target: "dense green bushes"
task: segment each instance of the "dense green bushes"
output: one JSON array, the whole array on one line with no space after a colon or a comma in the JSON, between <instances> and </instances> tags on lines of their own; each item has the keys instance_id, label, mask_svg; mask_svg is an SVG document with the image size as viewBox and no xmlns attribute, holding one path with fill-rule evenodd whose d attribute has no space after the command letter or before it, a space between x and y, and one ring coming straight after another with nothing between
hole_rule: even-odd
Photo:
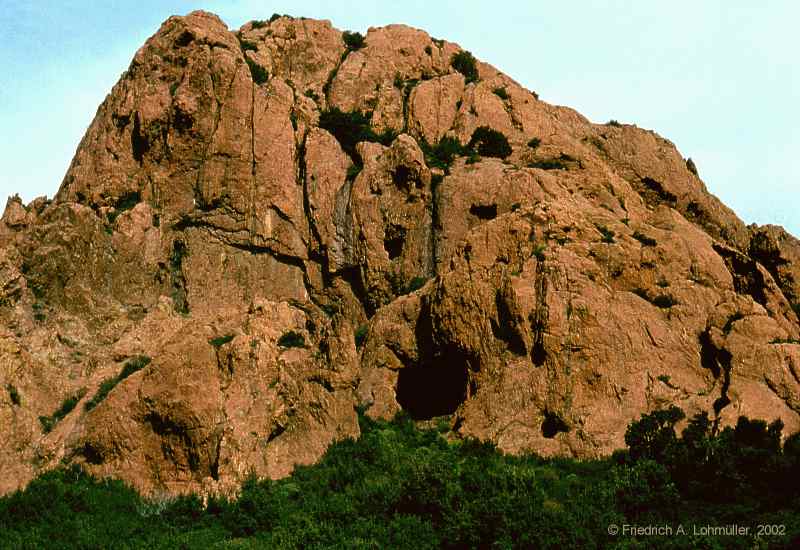
<instances>
[{"instance_id":1,"label":"dense green bushes","mask_svg":"<svg viewBox=\"0 0 800 550\"><path fill-rule=\"evenodd\" d=\"M474 150L481 156L504 158L508 157L513 152L505 135L487 126L481 126L474 131L467 147Z\"/></svg>"},{"instance_id":2,"label":"dense green bushes","mask_svg":"<svg viewBox=\"0 0 800 550\"><path fill-rule=\"evenodd\" d=\"M477 82L479 79L479 73L477 67L477 62L474 56L468 51L461 51L452 55L451 62L451 66L457 71L464 75L466 83Z\"/></svg>"},{"instance_id":3,"label":"dense green bushes","mask_svg":"<svg viewBox=\"0 0 800 550\"><path fill-rule=\"evenodd\" d=\"M781 424L740 419L736 426L718 432L706 415L694 416L678 438L673 430L684 414L675 408L649 414L631 425L625 437L630 449L616 453L612 459L585 461L505 456L491 445L470 440L448 442L449 422L441 418L437 430L419 430L405 415L388 424L360 416L361 438L335 443L317 465L298 467L291 477L277 481L252 479L245 483L238 501L210 498L205 508L195 496L162 501L142 499L120 482L94 480L76 467L48 472L21 491L0 499L0 548L105 547L125 542L127 548L204 548L227 544L250 548L592 548L712 548L793 547L800 539L800 435L792 436L780 447ZM784 524L786 533L757 540L751 536L659 537L609 534L609 526L680 524L691 534L693 526Z\"/></svg>"},{"instance_id":4,"label":"dense green bushes","mask_svg":"<svg viewBox=\"0 0 800 550\"><path fill-rule=\"evenodd\" d=\"M332 134L339 142L343 150L360 165L360 160L355 149L358 142L365 141L378 142L388 146L396 136L395 132L388 130L380 134L375 133L370 126L370 114L359 111L344 112L335 107L320 113L319 126Z\"/></svg>"},{"instance_id":5,"label":"dense green bushes","mask_svg":"<svg viewBox=\"0 0 800 550\"><path fill-rule=\"evenodd\" d=\"M39 419L41 425L44 432L48 433L52 430L54 426L71 412L86 393L86 388L82 388L76 392L76 393L65 398L58 409L51 416L40 416Z\"/></svg>"}]
</instances>

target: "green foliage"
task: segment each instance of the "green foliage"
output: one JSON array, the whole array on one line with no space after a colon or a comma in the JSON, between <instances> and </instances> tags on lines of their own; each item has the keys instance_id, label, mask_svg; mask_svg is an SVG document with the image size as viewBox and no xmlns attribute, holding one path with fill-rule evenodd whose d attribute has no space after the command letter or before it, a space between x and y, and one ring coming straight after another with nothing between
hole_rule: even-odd
<instances>
[{"instance_id":1,"label":"green foliage","mask_svg":"<svg viewBox=\"0 0 800 550\"><path fill-rule=\"evenodd\" d=\"M656 240L642 233L637 230L633 234L633 238L637 240L644 246L654 247L658 244Z\"/></svg>"},{"instance_id":2,"label":"green foliage","mask_svg":"<svg viewBox=\"0 0 800 550\"><path fill-rule=\"evenodd\" d=\"M209 344L216 348L218 348L230 342L234 339L234 334L227 334L227 335L216 337L209 340Z\"/></svg>"},{"instance_id":3,"label":"green foliage","mask_svg":"<svg viewBox=\"0 0 800 550\"><path fill-rule=\"evenodd\" d=\"M257 44L251 41L240 39L239 41L241 49L244 51L257 51Z\"/></svg>"},{"instance_id":4,"label":"green foliage","mask_svg":"<svg viewBox=\"0 0 800 550\"><path fill-rule=\"evenodd\" d=\"M413 278L401 289L400 294L403 295L409 294L423 287L427 283L428 279L425 277L418 276Z\"/></svg>"},{"instance_id":5,"label":"green foliage","mask_svg":"<svg viewBox=\"0 0 800 550\"><path fill-rule=\"evenodd\" d=\"M102 402L113 389L122 381L131 375L147 366L151 361L150 357L142 355L129 360L124 366L121 372L116 376L103 380L98 390L92 398L85 403L84 407L87 412L90 411Z\"/></svg>"},{"instance_id":6,"label":"green foliage","mask_svg":"<svg viewBox=\"0 0 800 550\"><path fill-rule=\"evenodd\" d=\"M468 439L448 442L451 422L440 417L432 429L420 430L402 413L393 422L375 421L360 414L360 438L335 442L315 466L297 466L291 476L280 480L249 478L235 501L209 496L206 507L196 495L163 499L145 499L119 481L95 479L76 466L49 471L30 483L26 489L0 498L0 548L105 548L123 545L129 548L395 548L415 550L419 548L735 548L792 547L800 534L800 433L787 438L781 450L782 424L740 418L736 425L718 433L706 413L693 416L679 438L674 431L684 412L674 407L644 415L625 433L631 449L615 452L611 460L544 459L534 455L512 456L501 453L491 444ZM784 524L787 535L758 540L752 537L713 536L703 539L691 536L692 525L730 525ZM608 534L609 524L679 524L688 529L689 538Z\"/></svg>"},{"instance_id":7,"label":"green foliage","mask_svg":"<svg viewBox=\"0 0 800 550\"><path fill-rule=\"evenodd\" d=\"M269 75L268 71L256 62L249 57L245 55L245 59L250 70L253 81L256 84L263 84L269 80Z\"/></svg>"},{"instance_id":8,"label":"green foliage","mask_svg":"<svg viewBox=\"0 0 800 550\"><path fill-rule=\"evenodd\" d=\"M531 149L535 149L539 147L541 143L541 139L537 137L534 137L529 140L527 144Z\"/></svg>"},{"instance_id":9,"label":"green foliage","mask_svg":"<svg viewBox=\"0 0 800 550\"><path fill-rule=\"evenodd\" d=\"M479 79L479 73L477 67L477 62L474 56L468 51L464 50L452 55L451 66L457 71L464 75L466 83L477 82Z\"/></svg>"},{"instance_id":10,"label":"green foliage","mask_svg":"<svg viewBox=\"0 0 800 550\"><path fill-rule=\"evenodd\" d=\"M491 91L497 96L504 101L509 99L509 95L504 87L496 87Z\"/></svg>"},{"instance_id":11,"label":"green foliage","mask_svg":"<svg viewBox=\"0 0 800 550\"><path fill-rule=\"evenodd\" d=\"M663 309L668 309L680 303L673 296L666 294L659 294L650 301L656 306Z\"/></svg>"},{"instance_id":12,"label":"green foliage","mask_svg":"<svg viewBox=\"0 0 800 550\"><path fill-rule=\"evenodd\" d=\"M432 146L423 141L421 147L425 155L425 159L428 166L442 169L447 171L456 157L469 154L469 149L461 145L457 138L449 136L445 136L436 144Z\"/></svg>"},{"instance_id":13,"label":"green foliage","mask_svg":"<svg viewBox=\"0 0 800 550\"><path fill-rule=\"evenodd\" d=\"M13 405L18 406L21 404L21 397L17 389L14 385L9 383L6 387L10 399Z\"/></svg>"},{"instance_id":14,"label":"green foliage","mask_svg":"<svg viewBox=\"0 0 800 550\"><path fill-rule=\"evenodd\" d=\"M285 348L290 348L294 347L305 348L305 340L303 335L295 331L285 331L278 340L278 345Z\"/></svg>"},{"instance_id":15,"label":"green foliage","mask_svg":"<svg viewBox=\"0 0 800 550\"><path fill-rule=\"evenodd\" d=\"M130 210L142 201L139 191L124 194L115 202L114 209L108 213L108 217L109 223L113 224L118 217L120 215L126 211Z\"/></svg>"},{"instance_id":16,"label":"green foliage","mask_svg":"<svg viewBox=\"0 0 800 550\"><path fill-rule=\"evenodd\" d=\"M568 166L562 161L558 159L545 159L528 163L527 167L540 169L547 170L567 170Z\"/></svg>"},{"instance_id":17,"label":"green foliage","mask_svg":"<svg viewBox=\"0 0 800 550\"><path fill-rule=\"evenodd\" d=\"M49 433L57 423L69 414L86 393L86 388L81 388L78 392L66 398L58 409L51 416L40 416L39 420L45 433Z\"/></svg>"},{"instance_id":18,"label":"green foliage","mask_svg":"<svg viewBox=\"0 0 800 550\"><path fill-rule=\"evenodd\" d=\"M346 46L349 50L354 51L363 48L365 45L365 37L361 34L357 32L344 31L342 37Z\"/></svg>"},{"instance_id":19,"label":"green foliage","mask_svg":"<svg viewBox=\"0 0 800 550\"><path fill-rule=\"evenodd\" d=\"M507 157L513 152L505 135L487 126L482 126L475 129L468 144L468 148L472 149L477 147L476 152L482 156L502 158L503 159Z\"/></svg>"},{"instance_id":20,"label":"green foliage","mask_svg":"<svg viewBox=\"0 0 800 550\"><path fill-rule=\"evenodd\" d=\"M622 125L621 123L614 119L609 120L607 123L608 126L617 127L621 127Z\"/></svg>"},{"instance_id":21,"label":"green foliage","mask_svg":"<svg viewBox=\"0 0 800 550\"><path fill-rule=\"evenodd\" d=\"M359 349L364 343L366 339L368 332L368 325L364 324L364 325L359 326L354 335L355 343Z\"/></svg>"},{"instance_id":22,"label":"green foliage","mask_svg":"<svg viewBox=\"0 0 800 550\"><path fill-rule=\"evenodd\" d=\"M35 302L32 306L34 320L38 322L42 322L46 320L46 315L44 312L45 307L43 303L39 302Z\"/></svg>"},{"instance_id":23,"label":"green foliage","mask_svg":"<svg viewBox=\"0 0 800 550\"><path fill-rule=\"evenodd\" d=\"M272 23L276 21L281 18L285 18L292 19L294 18L290 15L284 14L273 13L269 20L269 23Z\"/></svg>"},{"instance_id":24,"label":"green foliage","mask_svg":"<svg viewBox=\"0 0 800 550\"><path fill-rule=\"evenodd\" d=\"M378 142L388 146L398 134L390 129L378 135L373 131L370 125L370 114L358 111L344 112L335 107L320 113L319 126L332 134L337 140L346 153L360 164L356 149L356 144L363 141Z\"/></svg>"},{"instance_id":25,"label":"green foliage","mask_svg":"<svg viewBox=\"0 0 800 550\"><path fill-rule=\"evenodd\" d=\"M609 229L603 225L596 225L596 227L601 234L601 241L609 244L614 243L615 232Z\"/></svg>"},{"instance_id":26,"label":"green foliage","mask_svg":"<svg viewBox=\"0 0 800 550\"><path fill-rule=\"evenodd\" d=\"M686 161L686 164L687 168L690 172L696 176L698 176L698 171L696 165L692 159L688 158Z\"/></svg>"}]
</instances>

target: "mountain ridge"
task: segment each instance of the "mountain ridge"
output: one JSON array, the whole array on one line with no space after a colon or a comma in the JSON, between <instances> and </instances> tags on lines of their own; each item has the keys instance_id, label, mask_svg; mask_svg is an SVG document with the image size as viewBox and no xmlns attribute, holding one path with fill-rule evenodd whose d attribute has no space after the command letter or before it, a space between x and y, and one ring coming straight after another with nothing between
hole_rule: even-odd
<instances>
[{"instance_id":1,"label":"mountain ridge","mask_svg":"<svg viewBox=\"0 0 800 550\"><path fill-rule=\"evenodd\" d=\"M212 13L170 17L140 50L97 112L53 201L9 201L0 223L0 380L9 394L0 404L5 439L13 442L0 461L9 473L0 490L11 491L61 461L82 463L95 474L119 476L143 492L232 492L249 473L277 478L318 459L333 440L359 435L355 406L384 419L404 409L420 421L445 415L455 435L490 440L505 452L600 456L622 446L625 426L643 412L677 403L689 413L708 411L721 426L734 423L739 414L783 421L789 434L800 428L799 242L778 226L747 226L706 189L695 168L666 139L631 125L593 124L570 108L551 106L458 46L403 25L371 28L364 39L334 29L329 22L287 17L246 24L234 34ZM147 365L123 377L127 364L147 356ZM85 406L104 384L111 389L89 410ZM73 398L76 407L58 416L59 404Z\"/></svg>"}]
</instances>

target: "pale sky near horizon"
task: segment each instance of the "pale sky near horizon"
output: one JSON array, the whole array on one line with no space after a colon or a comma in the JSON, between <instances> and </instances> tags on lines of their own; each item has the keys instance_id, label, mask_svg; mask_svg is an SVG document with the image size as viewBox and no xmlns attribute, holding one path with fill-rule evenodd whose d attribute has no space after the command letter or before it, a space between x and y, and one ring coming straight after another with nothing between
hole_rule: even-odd
<instances>
[{"instance_id":1,"label":"pale sky near horizon","mask_svg":"<svg viewBox=\"0 0 800 550\"><path fill-rule=\"evenodd\" d=\"M216 13L234 30L250 19L268 19L274 12L330 20L336 28L366 32L369 27L401 22L458 43L551 103L570 106L597 123L613 119L654 130L674 143L684 157L693 157L706 186L748 223L779 223L800 238L800 90L799 35L800 3L784 0L757 2L703 1L642 2L626 1L424 1L185 1L155 0L90 2L85 0L27 2L0 0L0 210L9 196L18 193L26 202L40 195L53 196L95 111L138 49L168 16L203 8Z\"/></svg>"}]
</instances>

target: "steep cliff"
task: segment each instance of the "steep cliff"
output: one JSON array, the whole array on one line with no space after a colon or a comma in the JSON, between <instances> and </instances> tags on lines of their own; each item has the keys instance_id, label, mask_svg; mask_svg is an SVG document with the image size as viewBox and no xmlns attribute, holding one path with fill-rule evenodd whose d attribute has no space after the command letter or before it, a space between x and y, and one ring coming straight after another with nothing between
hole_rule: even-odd
<instances>
[{"instance_id":1,"label":"steep cliff","mask_svg":"<svg viewBox=\"0 0 800 550\"><path fill-rule=\"evenodd\" d=\"M120 477L144 492L233 491L250 473L277 478L319 458L333 440L358 436L357 407L378 418L404 410L419 421L446 415L456 436L492 440L503 452L594 457L622 446L625 427L642 413L674 403L691 415L707 410L719 425L733 424L738 416L783 420L788 434L800 429L800 243L777 226L746 226L708 190L670 141L635 126L591 123L571 109L551 105L454 44L401 25L370 29L364 41L318 20L282 18L248 23L234 33L212 13L170 18L140 50L97 112L54 199L9 200L0 225L0 436L6 443L0 453L0 493L14 489L62 461L82 463L93 473Z\"/></svg>"}]
</instances>

